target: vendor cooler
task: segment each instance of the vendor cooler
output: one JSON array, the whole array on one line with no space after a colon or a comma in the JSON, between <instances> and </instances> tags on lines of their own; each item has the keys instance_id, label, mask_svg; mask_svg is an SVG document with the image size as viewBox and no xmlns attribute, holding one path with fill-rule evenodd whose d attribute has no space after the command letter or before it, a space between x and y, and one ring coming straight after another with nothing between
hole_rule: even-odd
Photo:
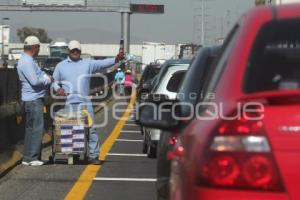
<instances>
[{"instance_id":1,"label":"vendor cooler","mask_svg":"<svg viewBox=\"0 0 300 200\"><path fill-rule=\"evenodd\" d=\"M54 119L52 131L52 155L49 160L55 163L57 159L67 159L69 164L74 164L74 158L78 158L81 160L87 161L89 153L89 131L88 112L83 110L75 112L76 111L70 111L62 109L57 112Z\"/></svg>"}]
</instances>

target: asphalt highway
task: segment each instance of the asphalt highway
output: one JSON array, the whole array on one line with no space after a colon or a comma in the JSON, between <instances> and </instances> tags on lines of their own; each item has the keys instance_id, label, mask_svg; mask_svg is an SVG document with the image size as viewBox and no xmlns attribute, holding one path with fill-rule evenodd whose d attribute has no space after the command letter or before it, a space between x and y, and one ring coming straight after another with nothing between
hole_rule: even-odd
<instances>
[{"instance_id":1,"label":"asphalt highway","mask_svg":"<svg viewBox=\"0 0 300 200\"><path fill-rule=\"evenodd\" d=\"M105 126L97 128L97 132L101 140L101 145L100 158L104 160L104 164L100 166L90 165L80 162L73 165L68 165L66 160L58 160L56 164L49 163L43 166L36 167L19 165L6 175L0 179L0 200L43 200L72 199L109 200L152 200L156 199L155 185L156 179L156 160L147 158L145 154L142 154L142 141L143 137L140 132L140 128L135 123L132 117L135 111L132 106L128 106L123 102L121 106L116 106L119 101L113 101L107 103L107 107L96 114L96 122L101 123L107 121ZM51 147L43 148L43 160L47 161L51 151ZM121 119L116 119L115 115L123 118ZM123 111L115 112L116 108Z\"/></svg>"}]
</instances>

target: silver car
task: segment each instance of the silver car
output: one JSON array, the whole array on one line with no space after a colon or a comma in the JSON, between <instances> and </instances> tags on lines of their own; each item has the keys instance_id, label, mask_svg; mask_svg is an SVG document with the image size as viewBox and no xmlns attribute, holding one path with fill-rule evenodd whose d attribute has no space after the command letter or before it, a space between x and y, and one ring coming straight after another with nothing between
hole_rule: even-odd
<instances>
[{"instance_id":1,"label":"silver car","mask_svg":"<svg viewBox=\"0 0 300 200\"><path fill-rule=\"evenodd\" d=\"M151 92L151 94L161 94L165 95L171 100L175 99L177 95L178 90L186 72L189 66L189 64L176 64L169 67L159 83L156 84ZM155 158L156 156L157 143L159 141L162 130L143 127L144 136L143 149L143 153L147 153L148 158Z\"/></svg>"}]
</instances>

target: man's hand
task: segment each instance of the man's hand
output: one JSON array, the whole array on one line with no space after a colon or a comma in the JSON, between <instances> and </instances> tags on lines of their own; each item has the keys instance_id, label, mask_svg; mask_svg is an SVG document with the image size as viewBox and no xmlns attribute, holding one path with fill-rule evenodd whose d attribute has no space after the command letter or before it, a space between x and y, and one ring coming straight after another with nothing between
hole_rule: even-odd
<instances>
[{"instance_id":1,"label":"man's hand","mask_svg":"<svg viewBox=\"0 0 300 200\"><path fill-rule=\"evenodd\" d=\"M61 88L57 90L56 95L59 96L66 96L65 92L63 88Z\"/></svg>"},{"instance_id":2,"label":"man's hand","mask_svg":"<svg viewBox=\"0 0 300 200\"><path fill-rule=\"evenodd\" d=\"M50 78L52 84L54 81L54 80L53 76L48 75L49 79Z\"/></svg>"},{"instance_id":3,"label":"man's hand","mask_svg":"<svg viewBox=\"0 0 300 200\"><path fill-rule=\"evenodd\" d=\"M115 61L116 63L126 58L125 57L124 51L120 51L118 55L116 57Z\"/></svg>"},{"instance_id":4,"label":"man's hand","mask_svg":"<svg viewBox=\"0 0 300 200\"><path fill-rule=\"evenodd\" d=\"M44 78L47 79L49 84L53 82L54 82L54 80L52 76L45 74L44 73Z\"/></svg>"}]
</instances>

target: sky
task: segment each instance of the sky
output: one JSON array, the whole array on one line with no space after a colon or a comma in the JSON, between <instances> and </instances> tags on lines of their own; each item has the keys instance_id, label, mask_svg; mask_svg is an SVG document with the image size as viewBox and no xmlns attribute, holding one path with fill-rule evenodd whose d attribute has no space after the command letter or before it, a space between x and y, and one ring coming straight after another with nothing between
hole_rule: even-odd
<instances>
[{"instance_id":1,"label":"sky","mask_svg":"<svg viewBox=\"0 0 300 200\"><path fill-rule=\"evenodd\" d=\"M46 12L1 12L0 18L7 17L11 18L7 22L11 27L11 42L19 42L18 38L16 34L16 29L27 26L46 29L50 38L54 39L58 38L75 39L79 40L84 43L118 44L120 39L120 20L121 18L119 13L76 13ZM132 3L165 4L165 14L131 14L131 44L140 44L144 41L159 42L163 42L170 44L192 42L199 43L201 36L201 12L200 5L201 0L131 0ZM225 37L230 28L242 13L254 6L254 0L205 0L205 42L210 45L218 38Z\"/></svg>"}]
</instances>

